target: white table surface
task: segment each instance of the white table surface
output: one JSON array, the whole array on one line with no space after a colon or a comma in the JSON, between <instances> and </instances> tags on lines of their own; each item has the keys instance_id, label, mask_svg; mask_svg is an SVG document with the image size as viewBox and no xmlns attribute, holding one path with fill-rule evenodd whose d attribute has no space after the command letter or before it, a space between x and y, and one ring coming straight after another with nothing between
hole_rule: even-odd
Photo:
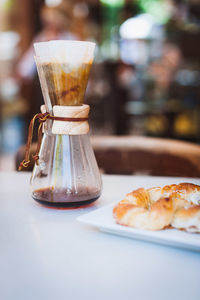
<instances>
[{"instance_id":1,"label":"white table surface","mask_svg":"<svg viewBox=\"0 0 200 300\"><path fill-rule=\"evenodd\" d=\"M163 177L137 176L103 176L104 187L102 196L92 205L86 208L58 210L46 208L36 203L31 197L29 191L29 185L30 173L5 172L0 174L0 300L49 300L53 299L84 300L152 299L166 300L173 299L200 299L200 254L195 252L140 241L104 233L92 227L77 222L76 218L82 214L87 213L110 202L119 200L128 192L135 188L143 186L148 187L186 181L200 184L200 180Z\"/></svg>"}]
</instances>

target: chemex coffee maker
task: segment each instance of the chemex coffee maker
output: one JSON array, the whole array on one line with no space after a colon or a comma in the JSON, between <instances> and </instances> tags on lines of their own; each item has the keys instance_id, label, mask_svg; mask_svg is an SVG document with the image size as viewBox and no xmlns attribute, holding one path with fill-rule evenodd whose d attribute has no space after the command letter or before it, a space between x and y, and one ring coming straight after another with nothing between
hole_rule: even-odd
<instances>
[{"instance_id":1,"label":"chemex coffee maker","mask_svg":"<svg viewBox=\"0 0 200 300\"><path fill-rule=\"evenodd\" d=\"M67 207L84 205L93 202L100 196L102 187L101 178L92 147L89 138L89 126L88 121L89 105L83 104L84 96L94 55L95 44L91 42L75 41L49 41L34 44L36 54L35 59L45 104L41 108L41 112L34 116L29 127L29 133L25 156L25 158L20 165L19 169L25 168L30 162L29 155L34 123L37 119L39 121L38 134L38 142L36 154L33 156L35 163L31 180L31 188L32 196L36 201L49 206L54 206Z\"/></svg>"}]
</instances>

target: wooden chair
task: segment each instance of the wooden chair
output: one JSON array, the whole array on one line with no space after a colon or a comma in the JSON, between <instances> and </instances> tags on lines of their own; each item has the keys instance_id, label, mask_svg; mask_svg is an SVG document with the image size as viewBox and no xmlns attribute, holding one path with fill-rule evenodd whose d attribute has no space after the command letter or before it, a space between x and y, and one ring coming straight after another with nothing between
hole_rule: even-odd
<instances>
[{"instance_id":1,"label":"wooden chair","mask_svg":"<svg viewBox=\"0 0 200 300\"><path fill-rule=\"evenodd\" d=\"M200 177L200 145L179 141L167 139L130 136L116 137L112 137L93 137L92 142L96 157L100 167L104 169L106 173L115 174L126 174L143 173L154 175L169 176Z\"/></svg>"},{"instance_id":2,"label":"wooden chair","mask_svg":"<svg viewBox=\"0 0 200 300\"><path fill-rule=\"evenodd\" d=\"M200 145L174 140L158 138L141 137L131 136L93 136L91 140L98 164L105 174L147 174L165 176L198 177L200 177ZM23 158L24 158L25 146L22 146L16 154L16 169ZM34 153L36 147L33 143L31 152ZM33 161L28 169L31 170L33 166Z\"/></svg>"}]
</instances>

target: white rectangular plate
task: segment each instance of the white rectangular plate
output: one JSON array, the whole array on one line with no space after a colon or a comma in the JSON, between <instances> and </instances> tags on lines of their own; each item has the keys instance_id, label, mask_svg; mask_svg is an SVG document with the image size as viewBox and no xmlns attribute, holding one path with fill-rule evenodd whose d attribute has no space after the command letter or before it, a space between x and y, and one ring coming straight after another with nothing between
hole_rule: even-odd
<instances>
[{"instance_id":1,"label":"white rectangular plate","mask_svg":"<svg viewBox=\"0 0 200 300\"><path fill-rule=\"evenodd\" d=\"M78 217L78 221L98 228L102 231L110 233L128 237L139 240L148 241L161 244L193 250L200 251L200 234L189 233L181 231L174 229L170 229L158 231L152 231L140 230L120 225L116 223L112 215L113 204L108 205L87 214Z\"/></svg>"}]
</instances>

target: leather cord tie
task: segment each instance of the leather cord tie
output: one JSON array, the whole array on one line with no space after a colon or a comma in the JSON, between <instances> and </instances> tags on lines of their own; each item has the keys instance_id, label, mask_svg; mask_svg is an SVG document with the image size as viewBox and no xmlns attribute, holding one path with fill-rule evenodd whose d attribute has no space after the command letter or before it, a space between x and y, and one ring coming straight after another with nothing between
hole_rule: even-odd
<instances>
[{"instance_id":1,"label":"leather cord tie","mask_svg":"<svg viewBox=\"0 0 200 300\"><path fill-rule=\"evenodd\" d=\"M32 156L36 164L38 164L39 157L39 153L42 139L42 126L44 122L46 122L47 119L58 121L79 122L88 120L88 118L76 118L62 117L58 117L50 115L51 114L47 112L45 113L37 113L32 119L29 126L28 132L28 136L25 153L25 157L23 161L20 164L18 168L19 172L20 171L24 168L26 168L29 166L30 162L30 148L32 140L33 133L35 121L38 120L39 124L38 129L38 137L37 146L36 150L35 155Z\"/></svg>"}]
</instances>

